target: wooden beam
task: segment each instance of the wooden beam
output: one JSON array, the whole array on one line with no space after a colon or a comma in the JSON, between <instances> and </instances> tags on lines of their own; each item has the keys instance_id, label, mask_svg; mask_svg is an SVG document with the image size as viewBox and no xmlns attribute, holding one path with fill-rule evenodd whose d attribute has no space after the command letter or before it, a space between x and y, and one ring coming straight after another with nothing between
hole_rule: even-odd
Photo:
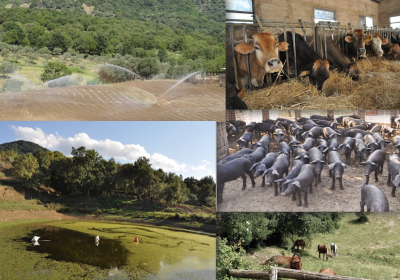
<instances>
[{"instance_id":1,"label":"wooden beam","mask_svg":"<svg viewBox=\"0 0 400 280\"><path fill-rule=\"evenodd\" d=\"M228 276L231 276L239 278L265 279L272 279L273 271L277 271L277 277L282 278L294 279L321 280L328 280L326 279L335 280L370 280L368 279L351 277L335 275L331 275L316 273L305 271L290 269L273 267L271 272L265 271L257 271L237 270L233 269L228 271Z\"/></svg>"}]
</instances>

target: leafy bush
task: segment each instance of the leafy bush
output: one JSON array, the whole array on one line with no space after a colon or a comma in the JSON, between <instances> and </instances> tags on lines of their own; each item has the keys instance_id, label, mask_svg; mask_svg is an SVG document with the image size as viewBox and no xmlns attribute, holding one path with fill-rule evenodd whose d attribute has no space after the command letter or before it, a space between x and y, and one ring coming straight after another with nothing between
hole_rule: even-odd
<instances>
[{"instance_id":1,"label":"leafy bush","mask_svg":"<svg viewBox=\"0 0 400 280\"><path fill-rule=\"evenodd\" d=\"M217 237L217 258L216 262L217 280L233 279L237 279L233 277L228 278L227 274L228 270L233 269L250 269L250 263L245 259L246 253L244 249L237 245L229 246L228 244L228 240L224 238Z\"/></svg>"},{"instance_id":2,"label":"leafy bush","mask_svg":"<svg viewBox=\"0 0 400 280\"><path fill-rule=\"evenodd\" d=\"M9 79L4 83L2 88L2 92L17 92L21 91L21 88L23 84L24 83L20 81L15 79Z\"/></svg>"},{"instance_id":3,"label":"leafy bush","mask_svg":"<svg viewBox=\"0 0 400 280\"><path fill-rule=\"evenodd\" d=\"M356 212L357 220L355 220L359 223L364 223L369 222L369 220L367 216L370 213L366 212L358 212L357 214Z\"/></svg>"},{"instance_id":4,"label":"leafy bush","mask_svg":"<svg viewBox=\"0 0 400 280\"><path fill-rule=\"evenodd\" d=\"M6 175L2 172L0 172L0 178L6 177L4 176Z\"/></svg>"}]
</instances>

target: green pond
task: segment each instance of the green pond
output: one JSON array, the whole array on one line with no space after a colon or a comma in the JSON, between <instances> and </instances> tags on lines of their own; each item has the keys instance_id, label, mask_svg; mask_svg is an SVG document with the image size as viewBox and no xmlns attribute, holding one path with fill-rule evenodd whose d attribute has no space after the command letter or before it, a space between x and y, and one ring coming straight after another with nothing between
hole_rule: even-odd
<instances>
[{"instance_id":1,"label":"green pond","mask_svg":"<svg viewBox=\"0 0 400 280\"><path fill-rule=\"evenodd\" d=\"M37 223L8 227L0 229L0 279L73 279L77 278L100 279L215 279L215 266L216 250L215 237L176 230L170 230L153 226L103 222L73 221L52 221L54 222ZM31 241L34 236L40 237L36 243ZM97 235L100 239L97 243L95 239ZM140 242L135 242L136 236Z\"/></svg>"}]
</instances>

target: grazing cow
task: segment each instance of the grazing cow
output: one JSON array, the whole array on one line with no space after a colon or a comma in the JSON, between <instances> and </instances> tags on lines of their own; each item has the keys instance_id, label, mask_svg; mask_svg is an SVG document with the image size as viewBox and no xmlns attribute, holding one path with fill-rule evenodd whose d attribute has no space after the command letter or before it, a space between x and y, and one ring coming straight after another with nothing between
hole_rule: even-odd
<instances>
[{"instance_id":1,"label":"grazing cow","mask_svg":"<svg viewBox=\"0 0 400 280\"><path fill-rule=\"evenodd\" d=\"M332 242L330 248L331 246L331 253L333 253L333 256L336 257L337 251L337 244L333 243Z\"/></svg>"},{"instance_id":2,"label":"grazing cow","mask_svg":"<svg viewBox=\"0 0 400 280\"><path fill-rule=\"evenodd\" d=\"M326 245L323 245L319 244L318 247L317 251L319 252L319 259L321 254L323 255L323 261L324 259L324 255L326 255L326 262L328 259L328 249Z\"/></svg>"},{"instance_id":3,"label":"grazing cow","mask_svg":"<svg viewBox=\"0 0 400 280\"><path fill-rule=\"evenodd\" d=\"M226 109L239 109L237 110L243 109L247 109L247 105L246 104L240 97L243 97L245 92L245 89L243 88L240 93L236 94L235 88L231 86L232 87L227 87L226 92Z\"/></svg>"},{"instance_id":4,"label":"grazing cow","mask_svg":"<svg viewBox=\"0 0 400 280\"><path fill-rule=\"evenodd\" d=\"M223 191L225 183L236 179L240 176L243 180L243 185L242 190L246 189L246 174L249 176L252 182L252 186L255 187L255 182L252 174L249 170L251 166L250 160L243 158L238 158L224 164L219 165L217 171L217 203L222 203L223 199Z\"/></svg>"},{"instance_id":5,"label":"grazing cow","mask_svg":"<svg viewBox=\"0 0 400 280\"><path fill-rule=\"evenodd\" d=\"M279 266L283 266L285 268L300 270L302 270L302 266L301 257L295 254L291 257L287 256L274 256L269 259L260 265L262 265L275 264Z\"/></svg>"},{"instance_id":6,"label":"grazing cow","mask_svg":"<svg viewBox=\"0 0 400 280\"><path fill-rule=\"evenodd\" d=\"M355 29L352 34L348 34L345 38L345 40L346 44L345 44L347 52L346 51L346 56L351 60L353 57L361 59L366 57L366 51L365 47L366 43L366 36L363 31L363 30L359 29Z\"/></svg>"},{"instance_id":7,"label":"grazing cow","mask_svg":"<svg viewBox=\"0 0 400 280\"><path fill-rule=\"evenodd\" d=\"M356 62L354 61L350 61L340 50L337 46L332 39L327 37L326 42L327 59L329 64L338 69L339 72L344 72L348 75L354 80L358 80L360 71ZM325 57L325 47L324 49L325 42L324 37L318 35L316 40L318 43L317 50L319 55L322 57ZM307 36L307 43L312 45L315 36Z\"/></svg>"},{"instance_id":8,"label":"grazing cow","mask_svg":"<svg viewBox=\"0 0 400 280\"><path fill-rule=\"evenodd\" d=\"M324 268L322 269L321 269L319 273L324 274L333 275L337 275L335 271L333 269L329 268Z\"/></svg>"},{"instance_id":9,"label":"grazing cow","mask_svg":"<svg viewBox=\"0 0 400 280\"><path fill-rule=\"evenodd\" d=\"M377 186L364 184L361 190L361 200L360 202L361 212L364 212L364 205L367 205L367 211L369 212L373 209L374 212L388 212L389 210L389 205L388 200L386 196Z\"/></svg>"},{"instance_id":10,"label":"grazing cow","mask_svg":"<svg viewBox=\"0 0 400 280\"><path fill-rule=\"evenodd\" d=\"M299 247L303 248L301 249L304 250L304 248L306 245L305 241L302 239L301 240L297 240L294 244L291 250L292 250L293 253L295 246L297 246L297 250L299 250Z\"/></svg>"},{"instance_id":11,"label":"grazing cow","mask_svg":"<svg viewBox=\"0 0 400 280\"><path fill-rule=\"evenodd\" d=\"M296 60L297 72L300 75L303 71L303 75L307 73L309 76L310 83L317 86L317 90L322 90L323 83L330 77L329 68L329 62L323 59L310 48L301 35L295 33L296 56ZM294 73L294 52L293 48L290 48L288 53L289 59L289 65ZM292 32L286 32L288 44L293 46L293 41ZM280 53L280 57L282 61L286 60L286 53ZM282 33L279 37L279 41L284 41L284 34Z\"/></svg>"},{"instance_id":12,"label":"grazing cow","mask_svg":"<svg viewBox=\"0 0 400 280\"><path fill-rule=\"evenodd\" d=\"M247 70L246 55L249 54L249 59L251 78L251 82L253 86L258 87L262 86L264 83L264 78L266 73L274 73L279 71L283 66L282 62L279 59L279 51L287 51L289 44L284 42L277 42L274 34L266 33L253 34L252 39L245 43L243 42L235 44L235 58L237 69L239 88L245 88L249 81L247 81L248 77ZM226 49L226 67L227 71L226 75L228 84L234 84L235 79L234 75L233 57L231 44L227 42Z\"/></svg>"}]
</instances>

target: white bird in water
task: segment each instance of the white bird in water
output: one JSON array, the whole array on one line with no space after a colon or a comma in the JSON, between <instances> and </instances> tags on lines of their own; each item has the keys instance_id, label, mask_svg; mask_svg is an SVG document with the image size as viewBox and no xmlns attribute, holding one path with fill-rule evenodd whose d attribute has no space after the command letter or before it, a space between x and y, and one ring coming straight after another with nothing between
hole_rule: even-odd
<instances>
[{"instance_id":1,"label":"white bird in water","mask_svg":"<svg viewBox=\"0 0 400 280\"><path fill-rule=\"evenodd\" d=\"M99 246L99 240L100 240L99 236L96 236L95 238L95 242L96 246Z\"/></svg>"},{"instance_id":2,"label":"white bird in water","mask_svg":"<svg viewBox=\"0 0 400 280\"><path fill-rule=\"evenodd\" d=\"M38 241L40 237L36 236L34 236L31 241L33 242L37 242Z\"/></svg>"}]
</instances>

